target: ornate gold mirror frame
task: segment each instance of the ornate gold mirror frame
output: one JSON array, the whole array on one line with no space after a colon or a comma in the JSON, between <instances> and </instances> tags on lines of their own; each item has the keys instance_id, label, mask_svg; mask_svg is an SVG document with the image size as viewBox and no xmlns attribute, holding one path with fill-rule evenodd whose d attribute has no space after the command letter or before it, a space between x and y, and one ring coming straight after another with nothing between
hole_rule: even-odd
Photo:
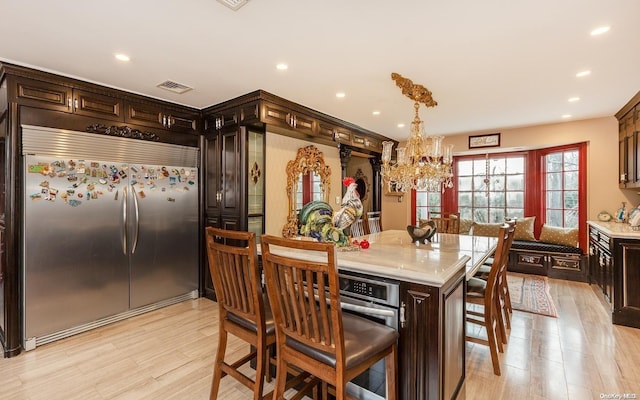
<instances>
[{"instance_id":1,"label":"ornate gold mirror frame","mask_svg":"<svg viewBox=\"0 0 640 400\"><path fill-rule=\"evenodd\" d=\"M296 196L299 177L315 172L321 179L322 200L328 202L330 190L330 179L331 171L329 166L325 164L323 154L314 145L310 145L303 148L298 149L296 159L288 162L286 167L287 177L288 214L287 221L282 231L282 235L286 238L293 237L298 235L298 210L296 210Z\"/></svg>"}]
</instances>

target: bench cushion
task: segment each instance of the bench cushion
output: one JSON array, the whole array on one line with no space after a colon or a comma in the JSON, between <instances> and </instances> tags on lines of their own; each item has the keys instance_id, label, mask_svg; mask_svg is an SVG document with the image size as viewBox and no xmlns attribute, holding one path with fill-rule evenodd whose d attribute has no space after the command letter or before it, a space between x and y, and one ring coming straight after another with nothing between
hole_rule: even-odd
<instances>
[{"instance_id":1,"label":"bench cushion","mask_svg":"<svg viewBox=\"0 0 640 400\"><path fill-rule=\"evenodd\" d=\"M578 242L578 229L572 228L565 228L559 227L549 226L545 224L542 228L540 236L540 240L545 242L550 243L567 246L575 247Z\"/></svg>"},{"instance_id":2,"label":"bench cushion","mask_svg":"<svg viewBox=\"0 0 640 400\"><path fill-rule=\"evenodd\" d=\"M514 240L531 240L531 241L535 240L534 231L535 216L531 217L526 217L522 219L517 219L514 235Z\"/></svg>"},{"instance_id":3,"label":"bench cushion","mask_svg":"<svg viewBox=\"0 0 640 400\"><path fill-rule=\"evenodd\" d=\"M539 241L526 241L514 240L512 244L511 249L527 250L540 252L547 253L559 253L578 254L582 254L582 250L578 247L561 245Z\"/></svg>"}]
</instances>

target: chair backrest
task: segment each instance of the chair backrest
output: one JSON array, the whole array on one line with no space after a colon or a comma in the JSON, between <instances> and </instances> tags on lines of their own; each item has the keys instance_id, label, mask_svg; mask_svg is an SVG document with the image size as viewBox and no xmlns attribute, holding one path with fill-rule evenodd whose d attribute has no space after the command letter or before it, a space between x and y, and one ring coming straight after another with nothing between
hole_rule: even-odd
<instances>
[{"instance_id":1,"label":"chair backrest","mask_svg":"<svg viewBox=\"0 0 640 400\"><path fill-rule=\"evenodd\" d=\"M360 218L350 225L350 233L352 237L364 236L365 235L364 226L364 222L362 218Z\"/></svg>"},{"instance_id":2,"label":"chair backrest","mask_svg":"<svg viewBox=\"0 0 640 400\"><path fill-rule=\"evenodd\" d=\"M335 247L333 243L304 241L282 238L269 235L262 235L261 245L262 249L262 257L266 280L266 285L275 323L278 346L284 345L286 338L290 338L302 344L334 356L338 365L344 365L344 342ZM278 254L278 249L295 250L297 258ZM320 257L326 261L311 261L300 258L305 256L300 251L312 253L316 260Z\"/></svg>"},{"instance_id":3,"label":"chair backrest","mask_svg":"<svg viewBox=\"0 0 640 400\"><path fill-rule=\"evenodd\" d=\"M490 309L492 303L498 295L497 287L500 280L504 278L506 268L508 263L509 251L514 238L515 230L515 222L513 223L506 223L499 228L498 241L494 255L494 260L490 270L489 276L487 280L487 285L485 293L485 312Z\"/></svg>"},{"instance_id":4,"label":"chair backrest","mask_svg":"<svg viewBox=\"0 0 640 400\"><path fill-rule=\"evenodd\" d=\"M220 318L226 318L226 313L232 313L255 324L260 331L265 331L265 308L260 276L257 266L257 250L255 233L251 232L233 231L206 227L206 238L209 267L220 311ZM240 243L241 245L235 246L226 243Z\"/></svg>"},{"instance_id":5,"label":"chair backrest","mask_svg":"<svg viewBox=\"0 0 640 400\"><path fill-rule=\"evenodd\" d=\"M443 233L447 233L460 234L460 213L448 213L432 218L436 226L438 232Z\"/></svg>"},{"instance_id":6,"label":"chair backrest","mask_svg":"<svg viewBox=\"0 0 640 400\"><path fill-rule=\"evenodd\" d=\"M375 211L371 212L367 212L367 218L368 232L369 234L378 233L382 231L381 218L381 212L379 211Z\"/></svg>"}]
</instances>

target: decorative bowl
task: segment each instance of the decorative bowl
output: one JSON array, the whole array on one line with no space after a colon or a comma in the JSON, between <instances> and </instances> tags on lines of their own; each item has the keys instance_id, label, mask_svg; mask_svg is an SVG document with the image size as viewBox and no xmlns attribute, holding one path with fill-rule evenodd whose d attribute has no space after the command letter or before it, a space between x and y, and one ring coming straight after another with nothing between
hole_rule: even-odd
<instances>
[{"instance_id":1,"label":"decorative bowl","mask_svg":"<svg viewBox=\"0 0 640 400\"><path fill-rule=\"evenodd\" d=\"M412 239L413 242L426 243L427 241L430 242L432 237L437 231L435 223L430 220L424 223L419 227L411 225L408 225L406 229Z\"/></svg>"}]
</instances>

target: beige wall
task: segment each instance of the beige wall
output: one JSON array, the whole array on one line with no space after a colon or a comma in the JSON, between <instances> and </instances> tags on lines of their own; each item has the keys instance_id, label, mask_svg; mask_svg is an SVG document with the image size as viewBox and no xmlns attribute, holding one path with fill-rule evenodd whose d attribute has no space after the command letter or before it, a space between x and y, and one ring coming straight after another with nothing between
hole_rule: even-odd
<instances>
[{"instance_id":1,"label":"beige wall","mask_svg":"<svg viewBox=\"0 0 640 400\"><path fill-rule=\"evenodd\" d=\"M546 147L587 141L587 219L596 219L598 213L603 210L609 211L613 216L623 200L627 202L627 207L634 207L640 204L640 197L637 190L622 190L618 188L618 124L616 118L612 116L601 118L520 128L491 130L483 132L473 132L445 137L445 143L454 144L454 155L473 154L468 149L468 135L501 132L501 144L499 148L484 149L481 153L520 150ZM410 223L411 203L409 196L405 196L402 203L397 203L397 198L390 196L383 196L382 206L383 214L383 225L385 229L403 229Z\"/></svg>"},{"instance_id":2,"label":"beige wall","mask_svg":"<svg viewBox=\"0 0 640 400\"><path fill-rule=\"evenodd\" d=\"M295 159L298 149L313 143L273 133L267 131L266 142L266 163L267 169L265 178L265 189L266 193L265 200L265 233L282 236L282 229L286 222L288 213L288 200L286 192L287 179L286 168L288 161ZM329 198L332 205L336 209L336 196L341 197L341 168L338 147L314 144L323 153L325 162L331 168L331 177Z\"/></svg>"}]
</instances>

